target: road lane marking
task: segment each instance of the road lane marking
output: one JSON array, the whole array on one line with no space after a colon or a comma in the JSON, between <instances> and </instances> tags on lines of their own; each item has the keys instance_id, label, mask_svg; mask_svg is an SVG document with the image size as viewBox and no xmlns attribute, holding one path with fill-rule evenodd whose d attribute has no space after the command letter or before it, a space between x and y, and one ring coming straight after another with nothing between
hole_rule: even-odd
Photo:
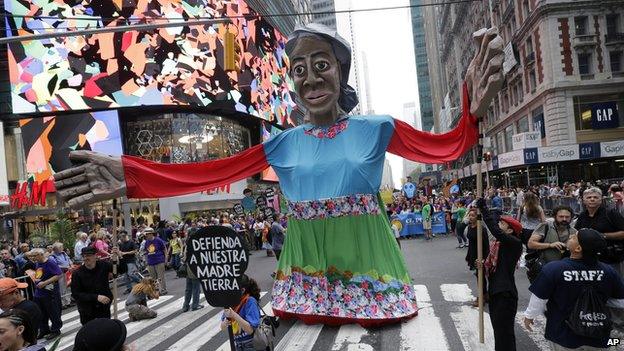
<instances>
[{"instance_id":1,"label":"road lane marking","mask_svg":"<svg viewBox=\"0 0 624 351\"><path fill-rule=\"evenodd\" d=\"M474 297L470 288L467 284L442 284L440 286L444 299L449 302L466 302L473 301Z\"/></svg>"}]
</instances>

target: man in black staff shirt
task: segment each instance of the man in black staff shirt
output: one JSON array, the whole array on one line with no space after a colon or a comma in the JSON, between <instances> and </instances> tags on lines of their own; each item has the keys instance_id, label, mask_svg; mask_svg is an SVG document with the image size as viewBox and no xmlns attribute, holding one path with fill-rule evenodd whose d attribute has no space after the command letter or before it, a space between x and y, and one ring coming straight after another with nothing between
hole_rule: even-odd
<instances>
[{"instance_id":1,"label":"man in black staff shirt","mask_svg":"<svg viewBox=\"0 0 624 351\"><path fill-rule=\"evenodd\" d=\"M608 336L602 337L587 337L576 334L568 322L585 288L589 285L594 291L593 296L602 300L608 306L624 308L624 283L612 267L608 265L598 261L598 253L607 244L600 233L592 229L581 229L577 234L570 237L566 244L570 253L570 257L548 263L542 269L536 280L530 287L531 295L529 305L525 312L524 326L532 332L533 320L547 311L546 317L545 338L551 342L552 350L569 350L573 349L594 350L607 348ZM587 315L598 315L597 311L588 310Z\"/></svg>"},{"instance_id":2,"label":"man in black staff shirt","mask_svg":"<svg viewBox=\"0 0 624 351\"><path fill-rule=\"evenodd\" d=\"M109 284L109 275L113 271L112 266L109 262L98 260L96 254L97 250L93 247L89 246L82 249L83 265L73 273L71 286L72 288L72 296L76 302L82 326L91 320L98 318L111 318L110 307L113 296Z\"/></svg>"},{"instance_id":3,"label":"man in black staff shirt","mask_svg":"<svg viewBox=\"0 0 624 351\"><path fill-rule=\"evenodd\" d=\"M595 230L602 234L606 240L606 249L602 251L599 260L612 266L622 279L624 276L624 218L621 213L614 209L607 209L602 202L603 198L601 189L592 186L583 192L583 202L585 209L579 216L575 225L575 229L590 228ZM619 309L611 309L612 319L615 328L620 335L624 336L624 311Z\"/></svg>"},{"instance_id":4,"label":"man in black staff shirt","mask_svg":"<svg viewBox=\"0 0 624 351\"><path fill-rule=\"evenodd\" d=\"M122 272L125 272L127 281L126 286L125 294L130 293L131 289L136 283L140 282L140 277L138 274L138 269L136 261L136 257L137 249L136 243L130 239L128 234L124 231L120 232L121 243L119 244L120 258L121 256L120 263L122 267Z\"/></svg>"},{"instance_id":5,"label":"man in black staff shirt","mask_svg":"<svg viewBox=\"0 0 624 351\"><path fill-rule=\"evenodd\" d=\"M37 304L24 298L20 290L28 287L28 283L20 283L11 278L0 278L0 307L4 312L13 309L19 309L25 312L30 317L33 329L34 330L39 330L41 319L42 321L42 313Z\"/></svg>"}]
</instances>

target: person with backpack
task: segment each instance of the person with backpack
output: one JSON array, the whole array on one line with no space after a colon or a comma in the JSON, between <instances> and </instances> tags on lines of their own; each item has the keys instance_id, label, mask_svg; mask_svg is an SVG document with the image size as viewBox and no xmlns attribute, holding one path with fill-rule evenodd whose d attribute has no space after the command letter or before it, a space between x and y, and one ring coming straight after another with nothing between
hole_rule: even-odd
<instances>
[{"instance_id":1,"label":"person with backpack","mask_svg":"<svg viewBox=\"0 0 624 351\"><path fill-rule=\"evenodd\" d=\"M577 229L586 228L590 228L595 230L602 234L606 241L606 246L599 256L599 260L612 266L618 274L621 280L624 278L624 217L620 212L615 209L608 209L603 204L603 192L597 187L590 187L582 193L584 210L580 213L574 226ZM615 329L624 334L624 311L616 309L611 311L613 316L613 321Z\"/></svg>"},{"instance_id":2,"label":"person with backpack","mask_svg":"<svg viewBox=\"0 0 624 351\"><path fill-rule=\"evenodd\" d=\"M598 254L607 246L602 234L592 229L582 228L576 235L572 235L566 244L570 252L570 257L548 263L543 268L541 272L529 289L532 293L529 304L525 312L524 325L530 331L535 318L543 314L547 309L546 319L545 338L550 341L553 351L571 349L594 350L594 348L606 348L612 325L609 307L624 308L624 283L615 270L611 266L598 261Z\"/></svg>"},{"instance_id":3,"label":"person with backpack","mask_svg":"<svg viewBox=\"0 0 624 351\"><path fill-rule=\"evenodd\" d=\"M255 351L254 340L254 334L259 327L261 322L261 309L259 304L260 298L260 290L255 280L243 275L241 282L242 296L239 304L234 308L229 308L224 310L220 327L222 331L227 329L231 325L233 330L235 346L236 351Z\"/></svg>"},{"instance_id":4,"label":"person with backpack","mask_svg":"<svg viewBox=\"0 0 624 351\"><path fill-rule=\"evenodd\" d=\"M544 264L561 259L569 255L566 244L570 236L578 233L575 228L570 227L571 218L573 213L572 209L566 206L557 206L553 211L554 220L545 222L539 225L532 234L527 245L528 249L533 250L525 256L527 273L530 282L534 281Z\"/></svg>"}]
</instances>

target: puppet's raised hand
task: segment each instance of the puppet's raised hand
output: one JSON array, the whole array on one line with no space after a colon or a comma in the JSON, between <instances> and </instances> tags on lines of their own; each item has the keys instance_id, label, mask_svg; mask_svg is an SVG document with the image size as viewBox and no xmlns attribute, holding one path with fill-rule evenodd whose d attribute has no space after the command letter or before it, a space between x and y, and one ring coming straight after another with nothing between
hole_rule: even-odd
<instances>
[{"instance_id":1,"label":"puppet's raised hand","mask_svg":"<svg viewBox=\"0 0 624 351\"><path fill-rule=\"evenodd\" d=\"M70 159L79 164L72 168L59 172L54 175L56 188L58 193L65 202L72 208L78 208L92 203L124 196L126 192L126 186L121 158L90 151L81 150L70 152Z\"/></svg>"},{"instance_id":2,"label":"puppet's raised hand","mask_svg":"<svg viewBox=\"0 0 624 351\"><path fill-rule=\"evenodd\" d=\"M502 68L504 59L503 46L503 40L498 34L498 30L496 27L488 29L483 28L478 31L473 33L473 39L478 46L477 51L467 70L465 79L471 100L470 113L481 119L485 114L492 100L500 90L502 86L504 77Z\"/></svg>"}]
</instances>

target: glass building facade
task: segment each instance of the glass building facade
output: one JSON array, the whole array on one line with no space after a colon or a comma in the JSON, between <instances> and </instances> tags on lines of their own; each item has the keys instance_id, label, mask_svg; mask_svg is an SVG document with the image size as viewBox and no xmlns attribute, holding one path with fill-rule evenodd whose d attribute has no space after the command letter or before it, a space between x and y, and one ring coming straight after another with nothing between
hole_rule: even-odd
<instances>
[{"instance_id":1,"label":"glass building facade","mask_svg":"<svg viewBox=\"0 0 624 351\"><path fill-rule=\"evenodd\" d=\"M421 125L423 131L431 131L434 126L434 116L432 104L432 100L428 64L428 58L426 48L424 23L422 11L421 7L412 7L411 12L414 43L415 57L417 72L417 78L419 97ZM424 1L420 0L410 0L410 5L415 6L421 5Z\"/></svg>"}]
</instances>

